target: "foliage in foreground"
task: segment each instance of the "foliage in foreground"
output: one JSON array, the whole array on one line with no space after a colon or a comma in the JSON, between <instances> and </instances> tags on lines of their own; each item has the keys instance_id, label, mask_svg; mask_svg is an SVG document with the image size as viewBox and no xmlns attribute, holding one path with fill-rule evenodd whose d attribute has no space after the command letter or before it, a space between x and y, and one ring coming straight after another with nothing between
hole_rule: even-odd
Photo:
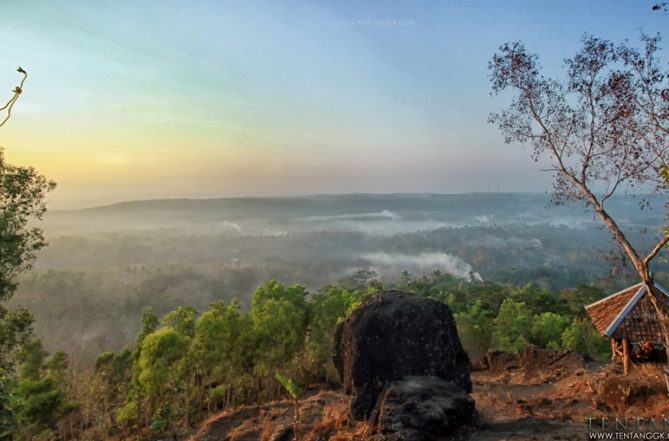
<instances>
[{"instance_id":1,"label":"foliage in foreground","mask_svg":"<svg viewBox=\"0 0 669 441\"><path fill-rule=\"evenodd\" d=\"M342 282L342 286L329 286L311 295L300 285L286 286L273 280L257 288L249 311L242 310L238 302L215 302L202 314L187 305L179 307L160 318L148 309L142 316L142 327L133 348L101 354L90 371L68 376L66 355L58 352L49 358L38 341L26 345L22 354L19 372L14 381L0 383L13 397L4 411L0 408L5 430L17 439L52 438L57 435L62 439L99 439L121 434L157 438L185 433L213 412L246 403L261 402L282 398L284 385L278 378L290 379L291 384L322 382L337 384L337 376L331 358L334 328L367 295L383 287L378 281L354 276ZM405 273L397 287L448 303L454 314L462 342L472 358L492 349L519 351L529 344L553 348L571 348L601 359L608 358L608 343L597 334L589 320L584 317L583 304L603 297L603 290L584 286L557 294L532 285L518 287L487 283L469 283L436 272L416 279Z\"/></svg>"}]
</instances>

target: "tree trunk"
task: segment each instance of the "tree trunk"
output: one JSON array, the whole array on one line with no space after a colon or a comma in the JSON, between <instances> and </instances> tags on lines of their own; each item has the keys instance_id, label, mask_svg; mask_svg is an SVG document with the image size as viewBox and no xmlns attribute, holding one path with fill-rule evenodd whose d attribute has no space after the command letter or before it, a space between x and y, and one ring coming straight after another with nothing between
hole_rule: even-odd
<instances>
[{"instance_id":1,"label":"tree trunk","mask_svg":"<svg viewBox=\"0 0 669 441\"><path fill-rule=\"evenodd\" d=\"M667 361L669 364L669 318L663 306L663 301L661 298L664 294L655 290L651 282L651 284L646 283L645 286L648 291L651 302L655 310L657 319L658 321L664 342L664 350Z\"/></svg>"},{"instance_id":2,"label":"tree trunk","mask_svg":"<svg viewBox=\"0 0 669 441\"><path fill-rule=\"evenodd\" d=\"M137 428L138 432L141 432L142 422L142 394L140 388L140 386L138 386L137 391Z\"/></svg>"},{"instance_id":3,"label":"tree trunk","mask_svg":"<svg viewBox=\"0 0 669 441\"><path fill-rule=\"evenodd\" d=\"M642 259L628 240L613 218L608 213L600 202L589 189L582 184L578 183L579 187L587 197L600 217L613 235L615 240L619 243L634 266L642 280L656 312L657 320L661 331L664 344L665 353L669 353L669 318L666 311L662 306L660 297L665 295L658 292L654 288L651 274L649 266L650 262L669 241L669 234L660 240L646 257Z\"/></svg>"},{"instance_id":4,"label":"tree trunk","mask_svg":"<svg viewBox=\"0 0 669 441\"><path fill-rule=\"evenodd\" d=\"M630 366L630 356L629 352L630 346L629 342L626 337L622 339L623 353L623 363L624 373L626 376L629 372Z\"/></svg>"}]
</instances>

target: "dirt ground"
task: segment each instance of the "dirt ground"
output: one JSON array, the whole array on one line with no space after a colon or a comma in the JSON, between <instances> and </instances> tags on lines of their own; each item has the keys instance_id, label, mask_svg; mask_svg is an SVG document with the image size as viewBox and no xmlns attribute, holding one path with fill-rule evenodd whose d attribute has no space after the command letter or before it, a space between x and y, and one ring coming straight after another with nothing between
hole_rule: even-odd
<instances>
[{"instance_id":1,"label":"dirt ground","mask_svg":"<svg viewBox=\"0 0 669 441\"><path fill-rule=\"evenodd\" d=\"M587 433L586 416L593 415L596 404L592 402L592 392L582 394L569 389L583 386L568 386L569 380L536 384L518 383L508 376L501 376L495 373L480 371L473 374L473 394L479 414L478 424L469 434L460 439L475 440L568 440L586 439Z\"/></svg>"},{"instance_id":2,"label":"dirt ground","mask_svg":"<svg viewBox=\"0 0 669 441\"><path fill-rule=\"evenodd\" d=\"M661 423L666 414L669 419L669 404L664 376L657 365L634 365L630 375L623 377L620 366L562 357L555 363L546 360L500 361L495 365L472 373L473 393L478 413L477 421L448 438L460 441L573 440L588 440L588 417L593 418L595 428L602 418L655 418ZM190 441L228 440L233 441L290 441L294 436L292 428L294 409L292 401L282 401L259 406L248 406L214 416L202 425L198 432L190 437ZM321 391L300 399L301 422L300 439L308 441L383 440L383 436L371 432L365 423L351 421L347 416L348 398L339 391Z\"/></svg>"},{"instance_id":3,"label":"dirt ground","mask_svg":"<svg viewBox=\"0 0 669 441\"><path fill-rule=\"evenodd\" d=\"M601 431L601 422L603 418L610 421L641 418L647 420L654 418L661 422L669 412L669 402L664 376L659 365L633 365L631 374L622 377L622 366L592 362L584 362L555 369L534 366L529 369L523 366L509 370L485 370L474 372L472 378L474 385L473 393L479 414L479 425L465 439L480 440L588 440L589 427L588 418L595 431Z\"/></svg>"}]
</instances>

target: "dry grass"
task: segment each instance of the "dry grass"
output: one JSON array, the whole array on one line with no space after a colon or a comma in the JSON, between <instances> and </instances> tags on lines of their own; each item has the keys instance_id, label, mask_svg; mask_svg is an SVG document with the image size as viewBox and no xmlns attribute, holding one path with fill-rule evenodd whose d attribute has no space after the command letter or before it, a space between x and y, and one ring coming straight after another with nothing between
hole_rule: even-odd
<instances>
[{"instance_id":1,"label":"dry grass","mask_svg":"<svg viewBox=\"0 0 669 441\"><path fill-rule=\"evenodd\" d=\"M305 438L308 441L322 441L326 440L335 441L342 441L363 440L365 425L351 420L348 413L348 399L332 402L324 407L320 420L316 421L311 430Z\"/></svg>"},{"instance_id":2,"label":"dry grass","mask_svg":"<svg viewBox=\"0 0 669 441\"><path fill-rule=\"evenodd\" d=\"M228 434L230 441L236 441L243 438L248 438L251 433L259 431L258 425L256 419L250 419L245 421L240 425L235 428Z\"/></svg>"},{"instance_id":3,"label":"dry grass","mask_svg":"<svg viewBox=\"0 0 669 441\"><path fill-rule=\"evenodd\" d=\"M474 388L473 394L483 427L490 425L488 429L472 428L483 441L497 439L498 431L529 433L549 422L560 437L553 439L576 439L582 429L585 416L609 415L651 417L658 418L669 417L669 400L667 396L664 375L658 365L635 365L631 374L622 378L620 366L598 364L563 372L568 375L552 376L549 371L546 376L539 375L531 382L524 381L523 372L509 372L505 373L480 371L473 374ZM189 441L213 441L226 433L232 441L238 438L268 441L280 431L292 423L293 412L292 403L285 401L259 406L249 406L210 417ZM367 423L350 420L349 414L349 398L338 392L320 391L300 401L303 430L300 436L300 441L363 441L377 438L367 433ZM624 410L612 409L605 405L598 393L603 382L623 378L636 386L640 384L650 392L635 397Z\"/></svg>"},{"instance_id":4,"label":"dry grass","mask_svg":"<svg viewBox=\"0 0 669 441\"><path fill-rule=\"evenodd\" d=\"M538 381L526 382L515 372L505 375L491 372L490 375L484 371L475 374L474 396L477 403L477 408L484 418L494 419L534 417L555 420L570 421L580 424L586 416L615 414L624 417L662 418L669 414L669 400L663 372L661 366L649 364L634 365L628 376L622 376L622 367L615 365L598 365L583 369L577 369L556 381L547 381L543 384ZM601 397L602 385L606 382L621 381L621 384L631 384L633 393L628 401L610 404L616 408L608 407Z\"/></svg>"},{"instance_id":5,"label":"dry grass","mask_svg":"<svg viewBox=\"0 0 669 441\"><path fill-rule=\"evenodd\" d=\"M255 405L247 405L233 409L229 409L210 416L203 422L195 433L189 437L187 441L197 441L210 439L208 434L223 422L228 422L224 425L225 429L235 427L240 423L247 420L253 420L260 412L260 407Z\"/></svg>"}]
</instances>

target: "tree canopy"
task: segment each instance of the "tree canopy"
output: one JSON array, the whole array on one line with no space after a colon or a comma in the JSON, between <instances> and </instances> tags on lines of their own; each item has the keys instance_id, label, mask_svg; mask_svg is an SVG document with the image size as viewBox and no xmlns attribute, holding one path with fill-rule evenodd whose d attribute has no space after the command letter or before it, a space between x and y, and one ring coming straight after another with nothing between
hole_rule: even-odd
<instances>
[{"instance_id":1,"label":"tree canopy","mask_svg":"<svg viewBox=\"0 0 669 441\"><path fill-rule=\"evenodd\" d=\"M533 159L548 158L554 179L554 201L559 203L569 200L581 200L589 204L609 229L643 280L650 282L649 262L669 239L665 236L645 258L633 246L607 208L606 202L618 191L659 192L665 189L668 175L667 156L669 145L669 72L658 58L660 36L641 35L642 50L625 42L618 44L591 36L584 36L580 50L571 58L565 60L566 74L562 80L545 77L541 72L538 56L529 52L521 42L504 43L489 64L493 95L511 90L513 97L508 109L490 115L490 121L498 126L507 143L516 142L530 148Z\"/></svg>"},{"instance_id":2,"label":"tree canopy","mask_svg":"<svg viewBox=\"0 0 669 441\"><path fill-rule=\"evenodd\" d=\"M6 163L3 149L0 147L0 377L11 370L14 363L17 349L30 338L32 318L28 310L22 308L10 310L3 305L13 294L17 287L17 275L31 268L36 252L47 244L41 229L30 225L30 220L41 219L46 210L46 194L55 188L55 183L48 180L31 167L14 166ZM0 121L0 127L6 123L11 116L12 109L22 92L27 75L26 71L20 67L16 70L23 76L20 85L13 90L14 94L0 110L6 112L6 116Z\"/></svg>"}]
</instances>

